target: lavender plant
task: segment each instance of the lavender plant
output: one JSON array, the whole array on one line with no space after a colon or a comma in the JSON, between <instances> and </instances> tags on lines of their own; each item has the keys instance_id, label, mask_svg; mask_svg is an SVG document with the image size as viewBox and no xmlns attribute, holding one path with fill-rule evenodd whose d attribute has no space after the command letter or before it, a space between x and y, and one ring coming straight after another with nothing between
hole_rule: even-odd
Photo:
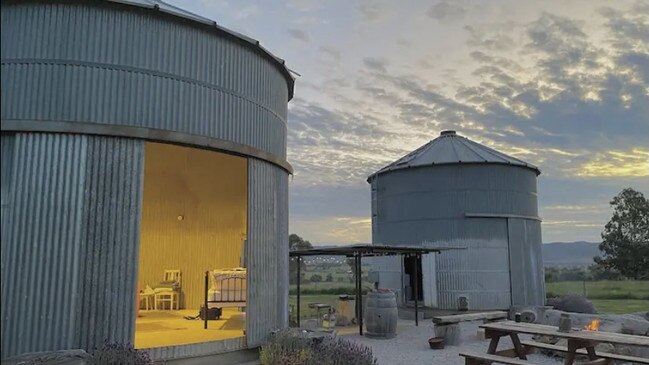
<instances>
[{"instance_id":1,"label":"lavender plant","mask_svg":"<svg viewBox=\"0 0 649 365\"><path fill-rule=\"evenodd\" d=\"M367 346L360 344L338 337L328 337L315 347L315 357L324 360L319 363L321 364L332 365L345 365L349 364L360 365L377 365L377 360L373 357L371 348Z\"/></svg>"},{"instance_id":2,"label":"lavender plant","mask_svg":"<svg viewBox=\"0 0 649 365\"><path fill-rule=\"evenodd\" d=\"M262 365L368 365L376 365L377 361L373 356L369 347L336 337L327 337L323 339L315 339L290 330L283 330L274 334L268 342L262 346L260 353L260 361Z\"/></svg>"}]
</instances>

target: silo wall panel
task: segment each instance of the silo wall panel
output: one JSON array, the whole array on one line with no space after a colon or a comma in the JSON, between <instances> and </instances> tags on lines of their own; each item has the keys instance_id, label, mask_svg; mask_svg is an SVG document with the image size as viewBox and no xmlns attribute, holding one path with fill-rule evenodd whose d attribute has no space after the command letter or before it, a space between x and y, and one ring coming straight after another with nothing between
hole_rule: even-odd
<instances>
[{"instance_id":1,"label":"silo wall panel","mask_svg":"<svg viewBox=\"0 0 649 365\"><path fill-rule=\"evenodd\" d=\"M87 138L68 135L15 134L11 180L9 184L10 205L3 221L1 294L2 338L2 358L29 352L76 348L77 342L76 329L78 325L79 264L82 250L82 231L84 192L87 162L86 158L88 143Z\"/></svg>"},{"instance_id":2,"label":"silo wall panel","mask_svg":"<svg viewBox=\"0 0 649 365\"><path fill-rule=\"evenodd\" d=\"M2 358L29 352L77 348L92 349L105 341L132 342L135 305L135 264L132 259L137 257L142 154L141 142L122 139L63 134L17 133L14 137L11 180L9 186L10 201L3 219L2 260Z\"/></svg>"},{"instance_id":3,"label":"silo wall panel","mask_svg":"<svg viewBox=\"0 0 649 365\"><path fill-rule=\"evenodd\" d=\"M530 216L538 216L536 184L536 174L531 170L525 168L485 164L481 165L454 165L404 169L378 175L372 182L376 189L376 211L379 227L384 221L425 220L456 218L464 218L466 213L512 214Z\"/></svg>"},{"instance_id":4,"label":"silo wall panel","mask_svg":"<svg viewBox=\"0 0 649 365\"><path fill-rule=\"evenodd\" d=\"M114 342L133 343L135 328L136 307L139 302L137 285L143 179L144 149L144 142L140 140L105 137L87 137L88 141L82 227L81 256L79 262L78 317L78 347L85 349L91 349L102 344L107 340Z\"/></svg>"},{"instance_id":5,"label":"silo wall panel","mask_svg":"<svg viewBox=\"0 0 649 365\"><path fill-rule=\"evenodd\" d=\"M403 270L403 256L378 256L372 258L372 270L378 273L379 287L383 289L390 289L394 291L399 303L403 303L404 299L402 274Z\"/></svg>"},{"instance_id":6,"label":"silo wall panel","mask_svg":"<svg viewBox=\"0 0 649 365\"><path fill-rule=\"evenodd\" d=\"M539 221L509 218L508 225L510 252L510 259L512 290L512 305L545 305L544 269L542 255L542 248L541 225Z\"/></svg>"},{"instance_id":7,"label":"silo wall panel","mask_svg":"<svg viewBox=\"0 0 649 365\"><path fill-rule=\"evenodd\" d=\"M467 297L470 310L508 309L511 304L510 279L507 240L505 235L499 237L493 237L489 239L453 239L442 241L430 242L429 245L436 247L462 247L466 249L445 251L436 256L438 308L446 309L457 309L458 297L463 296ZM505 234L506 228L503 221L502 228Z\"/></svg>"},{"instance_id":8,"label":"silo wall panel","mask_svg":"<svg viewBox=\"0 0 649 365\"><path fill-rule=\"evenodd\" d=\"M271 164L255 159L249 159L249 171L248 250L248 293L246 334L248 347L260 346L272 331L288 326L288 176L286 172Z\"/></svg>"},{"instance_id":9,"label":"silo wall panel","mask_svg":"<svg viewBox=\"0 0 649 365\"><path fill-rule=\"evenodd\" d=\"M108 2L50 3L29 2L20 4L3 2L1 39L2 75L1 116L4 121L80 122L153 128L181 132L231 141L269 152L283 160L286 156L286 125L288 93L287 79L278 66L255 50L230 37L216 35L212 29L157 12Z\"/></svg>"}]
</instances>

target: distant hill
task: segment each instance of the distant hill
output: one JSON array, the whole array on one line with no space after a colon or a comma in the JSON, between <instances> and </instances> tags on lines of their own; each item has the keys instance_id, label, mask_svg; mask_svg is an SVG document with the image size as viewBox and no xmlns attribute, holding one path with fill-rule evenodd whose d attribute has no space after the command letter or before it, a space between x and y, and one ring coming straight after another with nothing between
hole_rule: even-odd
<instances>
[{"instance_id":1,"label":"distant hill","mask_svg":"<svg viewBox=\"0 0 649 365\"><path fill-rule=\"evenodd\" d=\"M598 243L580 241L578 242L558 242L543 244L542 247L544 266L572 266L589 265L593 263L593 257L600 255Z\"/></svg>"}]
</instances>

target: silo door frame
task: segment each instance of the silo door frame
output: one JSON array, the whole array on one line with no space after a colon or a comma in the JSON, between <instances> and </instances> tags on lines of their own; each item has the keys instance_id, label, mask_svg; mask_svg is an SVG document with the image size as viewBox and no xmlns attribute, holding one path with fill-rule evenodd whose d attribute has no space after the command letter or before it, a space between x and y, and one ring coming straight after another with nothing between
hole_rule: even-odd
<instances>
[{"instance_id":1,"label":"silo door frame","mask_svg":"<svg viewBox=\"0 0 649 365\"><path fill-rule=\"evenodd\" d=\"M414 289L415 282L418 286L418 301L423 302L424 300L423 278L422 265L422 260L421 256L404 256L403 260L404 276L404 282L406 290L404 292L406 302L413 301L415 300L414 295ZM414 275L416 270L417 273L416 278ZM415 270L415 265L417 265L417 269Z\"/></svg>"}]
</instances>

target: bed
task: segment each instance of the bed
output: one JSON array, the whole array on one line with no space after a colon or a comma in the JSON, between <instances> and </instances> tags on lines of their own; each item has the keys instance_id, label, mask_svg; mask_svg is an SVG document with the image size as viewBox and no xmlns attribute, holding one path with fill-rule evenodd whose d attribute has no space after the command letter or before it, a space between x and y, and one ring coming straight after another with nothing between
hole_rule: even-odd
<instances>
[{"instance_id":1,"label":"bed","mask_svg":"<svg viewBox=\"0 0 649 365\"><path fill-rule=\"evenodd\" d=\"M247 293L246 276L247 272L245 268L234 268L230 269L219 269L206 272L205 289L205 300L207 308L242 307L246 306Z\"/></svg>"}]
</instances>

